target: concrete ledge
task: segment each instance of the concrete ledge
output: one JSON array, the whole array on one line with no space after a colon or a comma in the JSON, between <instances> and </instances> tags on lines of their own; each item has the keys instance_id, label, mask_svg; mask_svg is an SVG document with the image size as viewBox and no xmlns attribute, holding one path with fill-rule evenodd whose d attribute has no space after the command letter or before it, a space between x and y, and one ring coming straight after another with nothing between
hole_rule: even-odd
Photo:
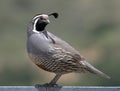
<instances>
[{"instance_id":1,"label":"concrete ledge","mask_svg":"<svg viewBox=\"0 0 120 91\"><path fill-rule=\"evenodd\" d=\"M70 86L56 87L42 87L42 86L38 88L37 88L33 86L0 86L0 91L120 91L120 87L103 87L89 86Z\"/></svg>"}]
</instances>

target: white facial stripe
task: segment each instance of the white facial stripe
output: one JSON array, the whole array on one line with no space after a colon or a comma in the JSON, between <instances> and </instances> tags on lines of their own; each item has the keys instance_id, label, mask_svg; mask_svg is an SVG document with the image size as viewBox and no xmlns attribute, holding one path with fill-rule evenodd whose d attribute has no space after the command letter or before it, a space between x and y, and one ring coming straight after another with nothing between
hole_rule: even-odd
<instances>
[{"instance_id":1,"label":"white facial stripe","mask_svg":"<svg viewBox=\"0 0 120 91\"><path fill-rule=\"evenodd\" d=\"M38 15L34 17L33 20L34 20L40 17L42 15Z\"/></svg>"},{"instance_id":2,"label":"white facial stripe","mask_svg":"<svg viewBox=\"0 0 120 91\"><path fill-rule=\"evenodd\" d=\"M36 26L35 26L37 22L39 19L39 18L35 20L34 24L34 28L32 29L36 29Z\"/></svg>"},{"instance_id":3,"label":"white facial stripe","mask_svg":"<svg viewBox=\"0 0 120 91\"><path fill-rule=\"evenodd\" d=\"M33 27L33 32L40 33L36 30L36 26L35 26L39 18L35 20Z\"/></svg>"},{"instance_id":4,"label":"white facial stripe","mask_svg":"<svg viewBox=\"0 0 120 91\"><path fill-rule=\"evenodd\" d=\"M33 18L33 20L40 17L41 16L46 17L44 18L48 18L48 15L44 14L40 15L38 15Z\"/></svg>"}]
</instances>

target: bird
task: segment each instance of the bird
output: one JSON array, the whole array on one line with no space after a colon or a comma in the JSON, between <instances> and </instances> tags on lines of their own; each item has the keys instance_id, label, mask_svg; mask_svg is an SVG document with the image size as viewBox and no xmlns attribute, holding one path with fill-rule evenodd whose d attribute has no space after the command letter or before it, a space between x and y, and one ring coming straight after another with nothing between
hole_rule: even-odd
<instances>
[{"instance_id":1,"label":"bird","mask_svg":"<svg viewBox=\"0 0 120 91\"><path fill-rule=\"evenodd\" d=\"M65 41L55 35L47 30L46 27L50 22L49 18L52 16L55 18L58 18L59 14L55 12L54 13L48 14L43 14L45 13L35 15L30 21L27 30L27 50L29 58L31 59L34 64L35 64L40 68L46 71L50 72L55 73L55 77L48 83L46 84L50 86L55 86L57 82L62 75L74 72L75 73L85 73L87 72L98 75L105 78L110 79L110 77L101 71L100 71L89 63L90 62L87 62L85 58L81 55L79 51L78 51Z\"/></svg>"}]
</instances>

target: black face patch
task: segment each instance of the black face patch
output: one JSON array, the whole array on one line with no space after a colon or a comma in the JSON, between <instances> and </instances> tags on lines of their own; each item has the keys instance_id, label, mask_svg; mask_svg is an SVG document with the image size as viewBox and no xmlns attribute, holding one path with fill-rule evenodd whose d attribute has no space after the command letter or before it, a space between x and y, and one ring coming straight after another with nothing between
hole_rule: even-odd
<instances>
[{"instance_id":1,"label":"black face patch","mask_svg":"<svg viewBox=\"0 0 120 91\"><path fill-rule=\"evenodd\" d=\"M43 31L45 28L47 24L44 20L39 19L36 24L36 30L39 31Z\"/></svg>"}]
</instances>

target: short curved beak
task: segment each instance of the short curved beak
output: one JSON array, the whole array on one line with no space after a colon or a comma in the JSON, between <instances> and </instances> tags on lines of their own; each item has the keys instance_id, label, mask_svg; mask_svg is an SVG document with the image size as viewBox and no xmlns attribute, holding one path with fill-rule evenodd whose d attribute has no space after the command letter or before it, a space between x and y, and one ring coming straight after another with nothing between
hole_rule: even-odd
<instances>
[{"instance_id":1,"label":"short curved beak","mask_svg":"<svg viewBox=\"0 0 120 91\"><path fill-rule=\"evenodd\" d=\"M47 18L46 23L49 24L50 22L49 18L48 20Z\"/></svg>"}]
</instances>

